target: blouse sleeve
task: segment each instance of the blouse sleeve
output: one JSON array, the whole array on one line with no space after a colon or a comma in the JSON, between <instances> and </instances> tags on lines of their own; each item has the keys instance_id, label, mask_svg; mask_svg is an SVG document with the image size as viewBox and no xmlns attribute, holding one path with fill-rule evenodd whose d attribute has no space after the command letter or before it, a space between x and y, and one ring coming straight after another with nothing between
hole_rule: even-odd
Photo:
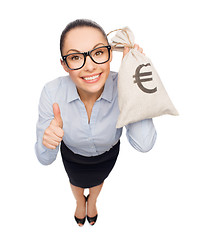
<instances>
[{"instance_id":1,"label":"blouse sleeve","mask_svg":"<svg viewBox=\"0 0 202 240\"><path fill-rule=\"evenodd\" d=\"M126 127L126 135L129 142L135 149L141 152L146 152L150 151L153 147L155 143L157 135L154 124L152 119L146 119L141 121L129 124Z\"/></svg>"},{"instance_id":2,"label":"blouse sleeve","mask_svg":"<svg viewBox=\"0 0 202 240\"><path fill-rule=\"evenodd\" d=\"M53 111L52 108L52 104L53 104L45 86L42 91L39 103L38 110L39 114L38 121L36 127L37 143L36 141L35 148L35 152L38 159L40 163L44 165L48 165L52 163L56 159L59 148L59 146L55 149L49 149L44 146L42 142L45 129L49 126L51 121L54 117Z\"/></svg>"}]
</instances>

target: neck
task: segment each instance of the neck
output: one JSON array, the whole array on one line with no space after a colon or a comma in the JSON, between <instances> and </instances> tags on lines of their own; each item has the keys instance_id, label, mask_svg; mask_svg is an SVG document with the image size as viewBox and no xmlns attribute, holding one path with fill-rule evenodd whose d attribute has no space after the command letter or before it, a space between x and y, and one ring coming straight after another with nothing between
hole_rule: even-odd
<instances>
[{"instance_id":1,"label":"neck","mask_svg":"<svg viewBox=\"0 0 202 240\"><path fill-rule=\"evenodd\" d=\"M88 103L92 103L96 102L96 101L101 95L104 89L104 86L103 88L99 90L99 91L95 93L91 93L83 91L82 90L77 88L78 93L82 102Z\"/></svg>"}]
</instances>

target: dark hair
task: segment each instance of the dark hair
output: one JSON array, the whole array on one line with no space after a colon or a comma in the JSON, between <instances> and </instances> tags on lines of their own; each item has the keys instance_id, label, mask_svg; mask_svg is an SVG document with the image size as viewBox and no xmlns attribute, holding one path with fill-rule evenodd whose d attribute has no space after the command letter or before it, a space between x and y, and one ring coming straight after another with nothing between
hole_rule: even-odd
<instances>
[{"instance_id":1,"label":"dark hair","mask_svg":"<svg viewBox=\"0 0 202 240\"><path fill-rule=\"evenodd\" d=\"M61 57L62 55L62 49L64 44L64 40L67 33L71 30L78 27L90 27L98 29L103 35L107 41L108 45L109 44L107 36L105 32L102 27L95 22L91 20L87 19L78 19L74 21L69 23L65 28L62 33L60 39L60 47Z\"/></svg>"}]
</instances>

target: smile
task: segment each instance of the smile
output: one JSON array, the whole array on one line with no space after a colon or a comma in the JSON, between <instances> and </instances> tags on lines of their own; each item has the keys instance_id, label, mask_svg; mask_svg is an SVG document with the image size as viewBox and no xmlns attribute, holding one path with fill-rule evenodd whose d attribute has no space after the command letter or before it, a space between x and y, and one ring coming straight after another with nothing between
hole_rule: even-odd
<instances>
[{"instance_id":1,"label":"smile","mask_svg":"<svg viewBox=\"0 0 202 240\"><path fill-rule=\"evenodd\" d=\"M82 77L83 80L85 80L85 82L90 83L94 83L98 81L100 78L101 74L102 73L90 76Z\"/></svg>"}]
</instances>

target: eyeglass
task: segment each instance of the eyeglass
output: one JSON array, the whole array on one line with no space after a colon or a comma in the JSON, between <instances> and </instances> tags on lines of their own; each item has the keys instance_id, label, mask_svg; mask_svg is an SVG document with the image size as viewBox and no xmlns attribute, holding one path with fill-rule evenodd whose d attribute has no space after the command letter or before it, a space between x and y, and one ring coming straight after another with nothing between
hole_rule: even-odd
<instances>
[{"instance_id":1,"label":"eyeglass","mask_svg":"<svg viewBox=\"0 0 202 240\"><path fill-rule=\"evenodd\" d=\"M80 69L84 66L86 61L86 57L89 56L94 63L98 64L102 64L108 62L110 58L110 54L111 46L109 45L110 46L105 46L99 47L87 52L79 53L73 53L63 56L62 55L63 62L64 60L68 67L68 68L72 70L76 70Z\"/></svg>"}]
</instances>

